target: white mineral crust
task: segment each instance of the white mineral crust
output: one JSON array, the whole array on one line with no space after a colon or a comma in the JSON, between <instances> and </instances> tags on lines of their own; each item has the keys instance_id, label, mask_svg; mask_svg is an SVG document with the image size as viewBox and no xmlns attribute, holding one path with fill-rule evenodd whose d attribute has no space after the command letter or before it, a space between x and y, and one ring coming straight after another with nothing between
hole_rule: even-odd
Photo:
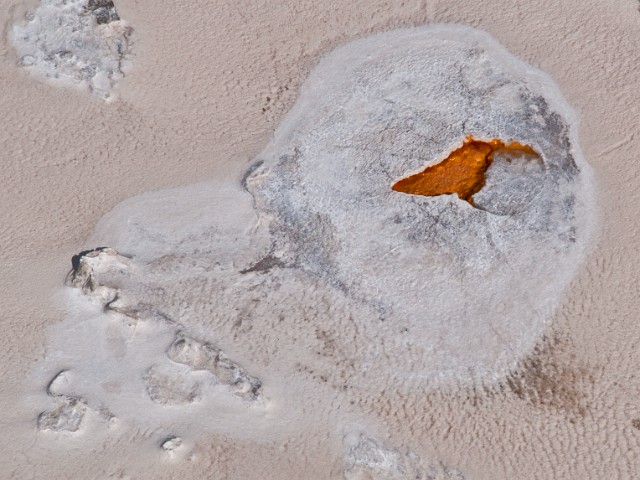
<instances>
[{"instance_id":1,"label":"white mineral crust","mask_svg":"<svg viewBox=\"0 0 640 480\"><path fill-rule=\"evenodd\" d=\"M124 75L123 70L127 55L130 53L130 38L132 29L119 17L111 0L43 0L34 11L27 14L25 19L13 25L9 33L10 39L15 47L19 63L33 72L36 76L74 85L87 87L93 94L105 100L111 98L114 86Z\"/></svg>"},{"instance_id":2,"label":"white mineral crust","mask_svg":"<svg viewBox=\"0 0 640 480\"><path fill-rule=\"evenodd\" d=\"M575 116L549 77L514 57L488 35L468 27L440 25L384 33L346 44L323 58L302 88L297 102L276 131L271 142L236 183L220 181L142 195L122 203L102 219L91 243L115 248L87 254L70 297L76 312L54 340L48 364L59 369L73 368L77 395L105 406L124 422L170 429L186 421L195 430L274 436L304 428L313 419L323 423L339 414L349 416L349 405L366 404L366 399L387 389L429 393L446 387L495 385L517 366L539 342L583 256L589 237L592 211L590 173L578 147ZM497 154L473 206L454 195L426 197L391 190L396 181L444 159L469 136L529 144L540 156L526 159ZM101 311L84 306L85 299L104 291ZM102 383L119 387L113 395L98 387Z\"/></svg>"}]
</instances>

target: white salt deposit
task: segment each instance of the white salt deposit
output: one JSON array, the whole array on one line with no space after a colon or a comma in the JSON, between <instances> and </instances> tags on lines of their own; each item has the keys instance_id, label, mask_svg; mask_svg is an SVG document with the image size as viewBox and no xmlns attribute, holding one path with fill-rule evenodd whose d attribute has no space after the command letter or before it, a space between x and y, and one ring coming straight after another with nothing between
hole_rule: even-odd
<instances>
[{"instance_id":1,"label":"white salt deposit","mask_svg":"<svg viewBox=\"0 0 640 480\"><path fill-rule=\"evenodd\" d=\"M173 437L168 439L162 443L161 447L172 459L176 454L177 452L183 449L183 443L181 437Z\"/></svg>"},{"instance_id":2,"label":"white salt deposit","mask_svg":"<svg viewBox=\"0 0 640 480\"><path fill-rule=\"evenodd\" d=\"M43 412L39 415L37 424L40 430L49 430L57 432L63 431L74 432L78 431L83 420L87 407L84 401L80 398L61 395L55 395L55 408L51 410Z\"/></svg>"},{"instance_id":3,"label":"white salt deposit","mask_svg":"<svg viewBox=\"0 0 640 480\"><path fill-rule=\"evenodd\" d=\"M54 332L43 379L64 368L74 371L74 382L66 388L89 405L102 406L132 428L176 431L187 424L191 437L213 431L237 437L281 438L302 432L313 422L337 424L372 414L358 409L365 398L386 389L428 392L460 385L492 385L504 378L539 342L583 255L589 235L591 190L588 170L577 145L575 117L550 78L512 56L486 34L464 27L446 25L388 32L345 45L324 58L308 79L295 106L238 184L217 182L141 195L118 206L100 222L91 244L114 248L87 253L75 260L69 291L71 318ZM444 158L466 138L514 140L532 146L541 157L528 163L498 154L487 174L486 186L474 198L476 208L454 195L423 197L391 191L394 182ZM355 467L374 442L354 448L346 469ZM378 469L390 462L406 462L381 446Z\"/></svg>"},{"instance_id":4,"label":"white salt deposit","mask_svg":"<svg viewBox=\"0 0 640 480\"><path fill-rule=\"evenodd\" d=\"M439 464L429 465L424 465L420 458L415 452L408 450L403 452L386 446L377 440L361 433L347 435L344 440L345 458L345 480L362 480L366 479L385 480L465 480L464 476L456 470Z\"/></svg>"},{"instance_id":5,"label":"white salt deposit","mask_svg":"<svg viewBox=\"0 0 640 480\"><path fill-rule=\"evenodd\" d=\"M11 29L9 35L17 54L20 64L28 69L37 76L87 88L95 95L106 100L112 97L114 85L124 76L125 63L130 52L130 38L132 30L125 21L120 19L111 0L42 0L41 4L32 12L28 12L24 21L17 22Z\"/></svg>"}]
</instances>

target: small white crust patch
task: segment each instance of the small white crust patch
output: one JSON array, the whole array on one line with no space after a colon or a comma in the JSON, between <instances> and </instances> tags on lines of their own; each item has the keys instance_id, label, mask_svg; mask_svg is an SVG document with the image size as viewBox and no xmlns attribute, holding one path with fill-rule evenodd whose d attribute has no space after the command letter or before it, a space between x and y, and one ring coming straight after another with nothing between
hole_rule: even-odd
<instances>
[{"instance_id":1,"label":"small white crust patch","mask_svg":"<svg viewBox=\"0 0 640 480\"><path fill-rule=\"evenodd\" d=\"M112 2L100 0L43 0L41 4L22 21L14 24L9 33L10 39L15 48L19 63L38 77L49 79L86 88L95 95L105 100L112 99L114 86L124 75L125 61L130 52L130 38L132 30L125 21L119 19Z\"/></svg>"}]
</instances>

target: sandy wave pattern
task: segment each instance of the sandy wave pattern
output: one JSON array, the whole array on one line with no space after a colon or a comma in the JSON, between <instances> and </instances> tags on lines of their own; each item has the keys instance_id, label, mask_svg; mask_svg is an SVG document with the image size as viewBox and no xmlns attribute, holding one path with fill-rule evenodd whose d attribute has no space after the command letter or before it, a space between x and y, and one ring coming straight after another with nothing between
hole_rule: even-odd
<instances>
[{"instance_id":1,"label":"sandy wave pattern","mask_svg":"<svg viewBox=\"0 0 640 480\"><path fill-rule=\"evenodd\" d=\"M123 71L130 49L132 28L120 18L112 0L44 0L33 12L29 12L24 20L16 23L10 31L10 39L15 48L20 64L39 77L86 88L95 95L105 100L112 98L115 85L124 75Z\"/></svg>"},{"instance_id":2,"label":"sandy wave pattern","mask_svg":"<svg viewBox=\"0 0 640 480\"><path fill-rule=\"evenodd\" d=\"M118 419L142 429L152 425L185 435L179 425L191 424L188 435L215 430L240 438L245 432L279 438L329 424L336 442L341 443L350 417L375 421L375 411L366 411L367 400L389 388L425 392L465 385L491 385L501 380L534 349L583 256L590 232L591 192L588 169L578 149L574 116L550 78L510 55L488 35L469 28L449 25L388 32L344 45L324 58L306 81L297 103L238 184L215 182L142 195L120 204L99 223L92 245L109 245L77 256L70 280L71 318L54 334L47 366L72 369L75 380L68 393L89 407L103 405ZM524 159L497 152L486 174L486 183L469 204L455 195L428 197L392 191L394 182L447 157L468 136L529 144L539 155ZM358 470L362 453L379 447L365 440L363 446L353 446L345 467ZM394 469L414 468L399 456L387 476L397 477ZM397 458L392 449L371 455Z\"/></svg>"}]
</instances>

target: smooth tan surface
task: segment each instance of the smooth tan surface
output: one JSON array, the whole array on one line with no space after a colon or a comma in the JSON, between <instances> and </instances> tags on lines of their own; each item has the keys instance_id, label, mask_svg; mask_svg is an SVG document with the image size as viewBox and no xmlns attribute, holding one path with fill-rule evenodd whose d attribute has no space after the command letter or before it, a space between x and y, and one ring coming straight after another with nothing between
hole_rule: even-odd
<instances>
[{"instance_id":1,"label":"smooth tan surface","mask_svg":"<svg viewBox=\"0 0 640 480\"><path fill-rule=\"evenodd\" d=\"M275 444L268 442L237 444L215 437L208 461L173 464L140 462L145 453L128 451L126 443L109 444L91 456L74 453L76 445L59 441L59 450L43 448L34 423L41 406L29 401L28 371L45 350L46 330L66 315L56 297L73 254L82 249L97 220L119 202L137 193L212 178L239 178L249 158L258 153L296 97L298 87L321 54L347 40L391 28L437 22L457 22L485 29L517 56L549 73L579 114L581 145L599 186L600 230L592 252L555 318L546 343L501 390L427 397L392 392L370 400L386 415L389 431L404 431L409 423L411 438L389 439L408 443L476 479L567 479L636 478L640 468L640 379L635 371L640 361L639 301L637 279L640 263L638 252L639 114L640 14L637 1L604 2L536 0L524 3L500 1L356 2L170 2L118 1L118 11L134 27L134 67L121 86L121 100L111 105L71 89L57 89L34 79L17 67L12 48L3 40L0 63L1 158L0 221L0 331L2 335L0 395L1 415L0 465L6 478L271 478L340 479L340 471L322 439ZM2 1L3 23L9 20L13 3Z\"/></svg>"}]
</instances>

